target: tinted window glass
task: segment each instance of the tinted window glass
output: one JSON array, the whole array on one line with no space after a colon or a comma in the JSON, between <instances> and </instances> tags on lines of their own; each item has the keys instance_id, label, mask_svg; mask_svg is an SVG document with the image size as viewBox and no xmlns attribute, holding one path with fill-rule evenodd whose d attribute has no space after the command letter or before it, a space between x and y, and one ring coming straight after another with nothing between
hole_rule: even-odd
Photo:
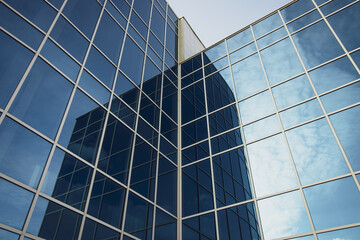
<instances>
[{"instance_id":1,"label":"tinted window glass","mask_svg":"<svg viewBox=\"0 0 360 240\"><path fill-rule=\"evenodd\" d=\"M270 16L258 23L253 26L253 30L255 35L257 38L274 29L282 25L282 22L280 17L279 14L276 13Z\"/></svg>"},{"instance_id":2,"label":"tinted window glass","mask_svg":"<svg viewBox=\"0 0 360 240\"><path fill-rule=\"evenodd\" d=\"M42 60L38 60L34 65L15 100L11 107L10 112L33 127L44 133L49 137L54 138L72 90L73 86L53 69Z\"/></svg>"},{"instance_id":3,"label":"tinted window glass","mask_svg":"<svg viewBox=\"0 0 360 240\"><path fill-rule=\"evenodd\" d=\"M231 52L236 49L248 43L253 40L253 37L250 28L246 28L248 29L244 30L236 35L227 40L227 41L229 52Z\"/></svg>"}]
</instances>

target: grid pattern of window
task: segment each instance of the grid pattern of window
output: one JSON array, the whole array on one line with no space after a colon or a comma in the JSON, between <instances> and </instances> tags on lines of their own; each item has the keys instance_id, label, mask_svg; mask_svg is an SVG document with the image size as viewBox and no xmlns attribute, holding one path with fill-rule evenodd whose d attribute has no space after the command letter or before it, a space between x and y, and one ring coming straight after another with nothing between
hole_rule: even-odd
<instances>
[{"instance_id":1,"label":"grid pattern of window","mask_svg":"<svg viewBox=\"0 0 360 240\"><path fill-rule=\"evenodd\" d=\"M0 7L0 168L0 239L177 239L177 134L178 130L177 23L177 18L165 0L38 0L30 1L0 0Z\"/></svg>"},{"instance_id":2,"label":"grid pattern of window","mask_svg":"<svg viewBox=\"0 0 360 240\"><path fill-rule=\"evenodd\" d=\"M360 139L360 129L357 120L360 115L360 68L359 1L340 1L300 0L293 2L229 37L181 64L182 102L181 135L183 199L182 207L183 221L183 239L202 239L194 236L196 231L210 239L257 239L258 233L264 239L357 239L360 233L360 192L359 177L360 173L357 143ZM198 193L198 206L187 204L189 173L193 167L207 177L192 178L205 193ZM207 228L193 228L191 238L187 221L209 221L217 230L209 233Z\"/></svg>"}]
</instances>

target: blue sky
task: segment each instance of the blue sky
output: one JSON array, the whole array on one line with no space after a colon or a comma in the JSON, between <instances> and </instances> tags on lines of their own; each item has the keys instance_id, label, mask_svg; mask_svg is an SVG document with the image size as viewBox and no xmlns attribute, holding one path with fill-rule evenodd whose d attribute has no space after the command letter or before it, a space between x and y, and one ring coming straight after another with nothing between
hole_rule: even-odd
<instances>
[{"instance_id":1,"label":"blue sky","mask_svg":"<svg viewBox=\"0 0 360 240\"><path fill-rule=\"evenodd\" d=\"M289 0L211 0L167 0L170 5L177 15L180 17L184 16L207 48L211 45L244 27L291 1Z\"/></svg>"}]
</instances>

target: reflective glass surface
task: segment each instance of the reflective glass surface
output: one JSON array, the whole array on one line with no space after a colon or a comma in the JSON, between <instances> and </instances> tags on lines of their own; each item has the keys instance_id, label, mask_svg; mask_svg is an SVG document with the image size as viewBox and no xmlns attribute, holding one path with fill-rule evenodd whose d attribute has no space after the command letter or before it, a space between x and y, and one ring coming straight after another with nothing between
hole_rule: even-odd
<instances>
[{"instance_id":1,"label":"reflective glass surface","mask_svg":"<svg viewBox=\"0 0 360 240\"><path fill-rule=\"evenodd\" d=\"M120 233L113 230L101 224L86 218L83 232L81 240L82 238L83 240L90 239L94 239L98 240L103 239L119 239L120 237ZM122 238L126 240L126 237Z\"/></svg>"},{"instance_id":2,"label":"reflective glass surface","mask_svg":"<svg viewBox=\"0 0 360 240\"><path fill-rule=\"evenodd\" d=\"M320 13L316 10L313 11L298 19L292 22L287 24L287 27L290 33L294 32L321 18L321 17Z\"/></svg>"},{"instance_id":3,"label":"reflective glass surface","mask_svg":"<svg viewBox=\"0 0 360 240\"><path fill-rule=\"evenodd\" d=\"M71 84L52 68L43 61L41 60L37 60L34 65L22 87L10 110L11 113L31 126L34 127L51 138L55 138L56 133L73 87Z\"/></svg>"},{"instance_id":4,"label":"reflective glass surface","mask_svg":"<svg viewBox=\"0 0 360 240\"><path fill-rule=\"evenodd\" d=\"M304 193L311 213L315 228L317 230L359 222L360 205L358 204L360 200L360 193L352 177L345 178L304 189Z\"/></svg>"},{"instance_id":5,"label":"reflective glass surface","mask_svg":"<svg viewBox=\"0 0 360 240\"><path fill-rule=\"evenodd\" d=\"M289 6L281 10L282 17L284 18L285 22L287 22L301 15L314 8L316 8L315 7L311 0L301 0L295 2Z\"/></svg>"},{"instance_id":6,"label":"reflective glass surface","mask_svg":"<svg viewBox=\"0 0 360 240\"><path fill-rule=\"evenodd\" d=\"M274 96L276 104L276 105L279 110L290 106L297 103L314 96L314 92L312 88L306 75L301 75L303 76L298 77L273 88L272 87L272 92Z\"/></svg>"},{"instance_id":7,"label":"reflective glass surface","mask_svg":"<svg viewBox=\"0 0 360 240\"><path fill-rule=\"evenodd\" d=\"M313 99L315 100L312 100L282 112L280 112L280 117L284 128L286 129L301 123L315 118L323 115L323 112L321 108L317 99Z\"/></svg>"},{"instance_id":8,"label":"reflective glass surface","mask_svg":"<svg viewBox=\"0 0 360 240\"><path fill-rule=\"evenodd\" d=\"M5 28L11 33L27 44L34 49L38 48L43 38L43 34L42 34L32 26L13 12L11 10L1 3L0 6L0 15L2 16L0 19L0 25Z\"/></svg>"},{"instance_id":9,"label":"reflective glass surface","mask_svg":"<svg viewBox=\"0 0 360 240\"><path fill-rule=\"evenodd\" d=\"M19 239L19 235L16 234L2 229L0 229L0 238L10 240L17 240ZM27 238L23 238L25 239L27 240Z\"/></svg>"},{"instance_id":10,"label":"reflective glass surface","mask_svg":"<svg viewBox=\"0 0 360 240\"><path fill-rule=\"evenodd\" d=\"M225 42L221 42L221 43L211 48L205 52L204 53L204 64L210 63L211 62L225 55L226 55L226 47Z\"/></svg>"},{"instance_id":11,"label":"reflective glass surface","mask_svg":"<svg viewBox=\"0 0 360 240\"><path fill-rule=\"evenodd\" d=\"M297 186L296 178L289 154L287 150L283 136L277 134L276 136L251 144L247 146L248 152L256 193L258 197L292 188Z\"/></svg>"},{"instance_id":12,"label":"reflective glass surface","mask_svg":"<svg viewBox=\"0 0 360 240\"><path fill-rule=\"evenodd\" d=\"M49 153L50 152L51 144L13 121L8 118L5 118L0 126L0 168L1 172L13 178L34 188L37 186L39 181Z\"/></svg>"},{"instance_id":13,"label":"reflective glass surface","mask_svg":"<svg viewBox=\"0 0 360 240\"><path fill-rule=\"evenodd\" d=\"M263 62L269 82L272 85L287 79L291 77L304 71L297 55L290 40L288 39L283 40L276 44L267 48L261 52Z\"/></svg>"},{"instance_id":14,"label":"reflective glass surface","mask_svg":"<svg viewBox=\"0 0 360 240\"><path fill-rule=\"evenodd\" d=\"M347 50L349 51L359 47L360 45L360 38L359 34L356 34L360 26L360 17L358 13L360 10L360 2L353 5L330 17L329 18L329 22L344 45ZM345 2L343 1L333 1L336 2ZM351 1L346 1L349 2Z\"/></svg>"},{"instance_id":15,"label":"reflective glass surface","mask_svg":"<svg viewBox=\"0 0 360 240\"><path fill-rule=\"evenodd\" d=\"M258 201L259 210L265 239L271 239L304 233L311 231L309 220L305 208L304 203L299 191L292 192L273 197Z\"/></svg>"},{"instance_id":16,"label":"reflective glass surface","mask_svg":"<svg viewBox=\"0 0 360 240\"><path fill-rule=\"evenodd\" d=\"M0 32L0 43L1 41L0 50L0 108L6 109L5 108L6 105L17 85L31 60L33 54L23 47L12 38L1 31ZM1 10L1 4L0 7Z\"/></svg>"},{"instance_id":17,"label":"reflective glass surface","mask_svg":"<svg viewBox=\"0 0 360 240\"><path fill-rule=\"evenodd\" d=\"M272 113L275 111L274 105L270 94L269 91L266 91L261 93L243 101L239 103L240 113L243 125L244 124L245 124Z\"/></svg>"},{"instance_id":18,"label":"reflective glass surface","mask_svg":"<svg viewBox=\"0 0 360 240\"><path fill-rule=\"evenodd\" d=\"M360 151L357 145L360 140L359 134L360 132L360 128L358 124L358 119L360 115L360 107L355 107L331 116L330 115L330 120L341 143L341 144L354 171L360 170L360 161L359 163L358 158Z\"/></svg>"},{"instance_id":19,"label":"reflective glass surface","mask_svg":"<svg viewBox=\"0 0 360 240\"><path fill-rule=\"evenodd\" d=\"M328 124L325 119L322 119L317 121L313 122L286 132L286 134L296 167L302 184L308 184L344 174L350 172L341 154L340 150L330 129Z\"/></svg>"},{"instance_id":20,"label":"reflective glass surface","mask_svg":"<svg viewBox=\"0 0 360 240\"><path fill-rule=\"evenodd\" d=\"M352 0L333 0L324 5L320 8L324 15L327 15L349 4L350 3L355 2Z\"/></svg>"},{"instance_id":21,"label":"reflective glass surface","mask_svg":"<svg viewBox=\"0 0 360 240\"><path fill-rule=\"evenodd\" d=\"M80 79L79 85L87 92L91 94L94 98L102 104L104 104L104 105L109 102L110 94L110 92L93 77L86 71L83 71L81 76Z\"/></svg>"},{"instance_id":22,"label":"reflective glass surface","mask_svg":"<svg viewBox=\"0 0 360 240\"><path fill-rule=\"evenodd\" d=\"M231 52L236 49L252 41L253 39L252 33L250 28L247 28L229 39L227 41L229 52Z\"/></svg>"},{"instance_id":23,"label":"reflective glass surface","mask_svg":"<svg viewBox=\"0 0 360 240\"><path fill-rule=\"evenodd\" d=\"M284 27L282 27L261 38L257 40L257 42L259 49L260 49L282 38L287 36L287 32Z\"/></svg>"},{"instance_id":24,"label":"reflective glass surface","mask_svg":"<svg viewBox=\"0 0 360 240\"><path fill-rule=\"evenodd\" d=\"M355 69L347 57L343 57L335 61L309 72L309 75L315 87L319 94L327 91L347 83L352 81L358 79L360 76Z\"/></svg>"},{"instance_id":25,"label":"reflective glass surface","mask_svg":"<svg viewBox=\"0 0 360 240\"><path fill-rule=\"evenodd\" d=\"M274 29L282 25L282 21L280 17L276 12L275 14L274 14L270 16L258 23L253 26L253 28L254 34L257 38Z\"/></svg>"},{"instance_id":26,"label":"reflective glass surface","mask_svg":"<svg viewBox=\"0 0 360 240\"><path fill-rule=\"evenodd\" d=\"M182 232L183 230L183 239L190 239L199 240L204 239L215 240L216 238L214 213L211 213L207 214L196 217L189 219L183 221Z\"/></svg>"},{"instance_id":27,"label":"reflective glass surface","mask_svg":"<svg viewBox=\"0 0 360 240\"><path fill-rule=\"evenodd\" d=\"M338 238L339 239L343 238L351 240L356 240L360 234L360 227L354 227L352 228L344 229L330 232L324 233L322 233L317 235L319 240L336 239Z\"/></svg>"},{"instance_id":28,"label":"reflective glass surface","mask_svg":"<svg viewBox=\"0 0 360 240\"><path fill-rule=\"evenodd\" d=\"M237 96L239 100L250 95L255 93L260 90L267 88L266 79L262 69L260 60L257 54L255 54L233 65L232 64L232 68Z\"/></svg>"},{"instance_id":29,"label":"reflective glass surface","mask_svg":"<svg viewBox=\"0 0 360 240\"><path fill-rule=\"evenodd\" d=\"M230 59L231 63L232 63L245 57L257 51L256 47L254 43L252 43L236 51L231 54L230 55Z\"/></svg>"},{"instance_id":30,"label":"reflective glass surface","mask_svg":"<svg viewBox=\"0 0 360 240\"><path fill-rule=\"evenodd\" d=\"M274 115L255 122L251 124L244 127L244 133L246 141L249 142L266 136L274 133L281 130L279 122L276 115Z\"/></svg>"},{"instance_id":31,"label":"reflective glass surface","mask_svg":"<svg viewBox=\"0 0 360 240\"><path fill-rule=\"evenodd\" d=\"M0 223L5 224L17 229L21 229L24 223L34 194L7 181L1 178L0 179L0 188L1 192L0 199L0 209L1 213L0 218ZM2 239L11 239L7 236L11 236L11 234L3 232L0 232L0 237L5 237Z\"/></svg>"},{"instance_id":32,"label":"reflective glass surface","mask_svg":"<svg viewBox=\"0 0 360 240\"><path fill-rule=\"evenodd\" d=\"M299 32L292 36L304 64L307 69L314 67L320 64L340 55L344 53L334 36L323 20Z\"/></svg>"},{"instance_id":33,"label":"reflective glass surface","mask_svg":"<svg viewBox=\"0 0 360 240\"><path fill-rule=\"evenodd\" d=\"M103 13L100 23L95 36L94 43L111 59L113 63L117 64L121 48L124 35L124 31L116 24L106 12Z\"/></svg>"}]
</instances>

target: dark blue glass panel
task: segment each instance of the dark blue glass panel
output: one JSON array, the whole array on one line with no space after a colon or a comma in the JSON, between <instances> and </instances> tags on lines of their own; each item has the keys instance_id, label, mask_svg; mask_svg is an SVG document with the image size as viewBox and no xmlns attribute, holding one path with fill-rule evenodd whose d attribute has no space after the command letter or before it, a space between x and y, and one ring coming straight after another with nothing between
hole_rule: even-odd
<instances>
[{"instance_id":1,"label":"dark blue glass panel","mask_svg":"<svg viewBox=\"0 0 360 240\"><path fill-rule=\"evenodd\" d=\"M106 5L106 8L112 17L125 29L127 25L127 20L122 16L124 15L120 14L116 7L111 3L109 1ZM119 1L116 1L116 3L119 3ZM125 4L120 4L123 5Z\"/></svg>"},{"instance_id":2,"label":"dark blue glass panel","mask_svg":"<svg viewBox=\"0 0 360 240\"><path fill-rule=\"evenodd\" d=\"M233 106L228 107L210 115L209 114L209 119L210 135L212 136L228 130L233 128L239 126L239 118L237 112L236 105L231 105Z\"/></svg>"},{"instance_id":3,"label":"dark blue glass panel","mask_svg":"<svg viewBox=\"0 0 360 240\"><path fill-rule=\"evenodd\" d=\"M131 39L127 37L122 55L121 64L120 63L120 68L135 84L140 85L142 72L144 58L144 54L136 45ZM145 0L143 1L147 1L149 0Z\"/></svg>"},{"instance_id":4,"label":"dark blue glass panel","mask_svg":"<svg viewBox=\"0 0 360 240\"><path fill-rule=\"evenodd\" d=\"M173 30L167 24L166 37L166 47L172 55L173 56L176 58L177 58L177 36Z\"/></svg>"},{"instance_id":5,"label":"dark blue glass panel","mask_svg":"<svg viewBox=\"0 0 360 240\"><path fill-rule=\"evenodd\" d=\"M132 13L131 16L130 22L141 35L144 39L146 39L148 31L148 29L147 27L141 19L136 13ZM147 0L141 0L144 1L149 1Z\"/></svg>"},{"instance_id":6,"label":"dark blue glass panel","mask_svg":"<svg viewBox=\"0 0 360 240\"><path fill-rule=\"evenodd\" d=\"M23 47L10 37L1 31L0 32L0 43L1 41L0 50L0 108L5 109L7 103L25 71L33 55L33 54Z\"/></svg>"},{"instance_id":7,"label":"dark blue glass panel","mask_svg":"<svg viewBox=\"0 0 360 240\"><path fill-rule=\"evenodd\" d=\"M177 206L177 168L167 160L165 158L161 158L159 161L158 185L157 188L157 204L176 216Z\"/></svg>"},{"instance_id":8,"label":"dark blue glass panel","mask_svg":"<svg viewBox=\"0 0 360 240\"><path fill-rule=\"evenodd\" d=\"M167 214L159 209L156 209L155 236L154 240L155 239L160 240L173 240L177 239L176 219Z\"/></svg>"},{"instance_id":9,"label":"dark blue glass panel","mask_svg":"<svg viewBox=\"0 0 360 240\"><path fill-rule=\"evenodd\" d=\"M6 2L15 9L32 22L39 26L42 30L46 32L49 28L56 14L56 13L46 2L39 0L28 1L26 0L5 0L5 3Z\"/></svg>"},{"instance_id":10,"label":"dark blue glass panel","mask_svg":"<svg viewBox=\"0 0 360 240\"><path fill-rule=\"evenodd\" d=\"M353 53L352 52L351 56L358 67L360 68L360 51L357 51Z\"/></svg>"},{"instance_id":11,"label":"dark blue glass panel","mask_svg":"<svg viewBox=\"0 0 360 240\"><path fill-rule=\"evenodd\" d=\"M360 34L358 34L358 30L360 27L360 14L358 14L360 10L360 2L353 5L330 17L327 19L344 45L347 50L349 51L360 47ZM339 2L344 2L342 1L336 1Z\"/></svg>"},{"instance_id":12,"label":"dark blue glass panel","mask_svg":"<svg viewBox=\"0 0 360 240\"><path fill-rule=\"evenodd\" d=\"M204 158L209 157L209 146L208 141L206 141L201 143L186 149L183 149L182 152L182 164L184 165Z\"/></svg>"},{"instance_id":13,"label":"dark blue glass panel","mask_svg":"<svg viewBox=\"0 0 360 240\"><path fill-rule=\"evenodd\" d=\"M73 207L82 210L84 210L86 200L92 175L92 169L82 162L70 155L57 148L55 151L52 159L43 185L42 186L42 192Z\"/></svg>"},{"instance_id":14,"label":"dark blue glass panel","mask_svg":"<svg viewBox=\"0 0 360 240\"><path fill-rule=\"evenodd\" d=\"M125 231L129 232L142 239L146 239L145 235L146 236L151 233L153 213L153 205L138 197L130 192L128 200L126 216L125 225Z\"/></svg>"},{"instance_id":15,"label":"dark blue glass panel","mask_svg":"<svg viewBox=\"0 0 360 240\"><path fill-rule=\"evenodd\" d=\"M1 178L0 179L0 189L1 193L0 198L0 213L1 211L0 220L1 223L18 229L22 228L30 206L34 194L7 181ZM10 235L8 234L0 233L0 237ZM11 239L9 238L1 238L4 239Z\"/></svg>"},{"instance_id":16,"label":"dark blue glass panel","mask_svg":"<svg viewBox=\"0 0 360 240\"><path fill-rule=\"evenodd\" d=\"M0 168L1 172L13 178L34 188L36 188L39 181L49 153L50 152L51 144L41 138L8 118L5 118L0 126Z\"/></svg>"},{"instance_id":17,"label":"dark blue glass panel","mask_svg":"<svg viewBox=\"0 0 360 240\"><path fill-rule=\"evenodd\" d=\"M86 219L82 237L81 239L86 240L91 239L95 240L108 239L120 239L120 233L115 231L114 230L104 226L104 225L98 223L89 219Z\"/></svg>"},{"instance_id":18,"label":"dark blue glass panel","mask_svg":"<svg viewBox=\"0 0 360 240\"><path fill-rule=\"evenodd\" d=\"M307 69L314 67L320 64L340 55L344 53L334 36L323 20L299 32L292 36L304 64Z\"/></svg>"},{"instance_id":19,"label":"dark blue glass panel","mask_svg":"<svg viewBox=\"0 0 360 240\"><path fill-rule=\"evenodd\" d=\"M185 76L190 73L202 67L202 59L201 54L198 55L185 62L181 64L181 75L184 76ZM185 86L185 85L186 84L182 85Z\"/></svg>"},{"instance_id":20,"label":"dark blue glass panel","mask_svg":"<svg viewBox=\"0 0 360 240\"><path fill-rule=\"evenodd\" d=\"M318 93L320 94L327 91L352 81L358 79L360 75L355 69L351 62L346 56L342 58L309 72L310 77Z\"/></svg>"},{"instance_id":21,"label":"dark blue glass panel","mask_svg":"<svg viewBox=\"0 0 360 240\"><path fill-rule=\"evenodd\" d=\"M11 107L10 112L11 113L31 126L42 132L51 138L55 138L56 133L64 112L73 87L70 83L42 60L38 60L34 65L15 100Z\"/></svg>"},{"instance_id":22,"label":"dark blue glass panel","mask_svg":"<svg viewBox=\"0 0 360 240\"><path fill-rule=\"evenodd\" d=\"M66 17L67 17L90 39L93 33L101 8L97 1L93 0L75 0L67 2L67 3L63 11Z\"/></svg>"},{"instance_id":23,"label":"dark blue glass panel","mask_svg":"<svg viewBox=\"0 0 360 240\"><path fill-rule=\"evenodd\" d=\"M50 35L54 40L62 46L72 55L79 61L82 62L88 47L88 43L82 35L74 28L61 16L60 16L55 25Z\"/></svg>"},{"instance_id":24,"label":"dark blue glass panel","mask_svg":"<svg viewBox=\"0 0 360 240\"><path fill-rule=\"evenodd\" d=\"M141 102L139 114L149 123L156 129L158 130L159 126L159 113L160 109L154 104L151 102L149 98L147 98L143 93L141 100Z\"/></svg>"},{"instance_id":25,"label":"dark blue glass panel","mask_svg":"<svg viewBox=\"0 0 360 240\"><path fill-rule=\"evenodd\" d=\"M128 30L127 32L141 48L144 52L145 50L146 43L143 37L132 27L133 26L129 24L128 26Z\"/></svg>"},{"instance_id":26,"label":"dark blue glass panel","mask_svg":"<svg viewBox=\"0 0 360 240\"><path fill-rule=\"evenodd\" d=\"M125 17L126 18L128 18L130 10L130 6L128 4L125 0L118 0L112 1L114 0L110 1L116 6ZM107 6L107 8L109 4L110 5L108 2Z\"/></svg>"},{"instance_id":27,"label":"dark blue glass panel","mask_svg":"<svg viewBox=\"0 0 360 240\"><path fill-rule=\"evenodd\" d=\"M185 147L189 145L193 144L204 139L208 137L207 130L206 118L202 118L198 120L187 125L182 128L182 146Z\"/></svg>"},{"instance_id":28,"label":"dark blue glass panel","mask_svg":"<svg viewBox=\"0 0 360 240\"><path fill-rule=\"evenodd\" d=\"M186 216L209 210L213 208L213 199L211 178L210 167L210 160L206 160L201 162L187 167L183 169L182 176L182 208L183 216Z\"/></svg>"},{"instance_id":29,"label":"dark blue glass panel","mask_svg":"<svg viewBox=\"0 0 360 240\"><path fill-rule=\"evenodd\" d=\"M253 26L254 35L257 37L255 38L257 38L274 29L282 25L284 25L283 24L280 17L278 13L276 13L270 16L258 23Z\"/></svg>"},{"instance_id":30,"label":"dark blue glass panel","mask_svg":"<svg viewBox=\"0 0 360 240\"><path fill-rule=\"evenodd\" d=\"M160 152L167 157L175 164L177 164L178 161L177 156L177 149L173 146L175 145L171 145L165 138L161 137L160 144Z\"/></svg>"},{"instance_id":31,"label":"dark blue glass panel","mask_svg":"<svg viewBox=\"0 0 360 240\"><path fill-rule=\"evenodd\" d=\"M82 218L82 215L76 213L53 202L47 200L43 198L39 197L38 199L32 216L27 230L30 233L36 236L46 239L66 239L73 240L77 239Z\"/></svg>"},{"instance_id":32,"label":"dark blue glass panel","mask_svg":"<svg viewBox=\"0 0 360 240\"><path fill-rule=\"evenodd\" d=\"M215 226L215 222L214 213L211 213L207 214L196 217L189 219L184 220L182 228L183 232L183 239L201 240L204 239L210 240L214 240L216 239Z\"/></svg>"},{"instance_id":33,"label":"dark blue glass panel","mask_svg":"<svg viewBox=\"0 0 360 240\"><path fill-rule=\"evenodd\" d=\"M307 12L315 7L311 0L301 0L297 1L292 4L284 9L281 10L281 14L284 19L285 22L287 22Z\"/></svg>"},{"instance_id":34,"label":"dark blue glass panel","mask_svg":"<svg viewBox=\"0 0 360 240\"><path fill-rule=\"evenodd\" d=\"M197 118L200 117L206 113L205 107L204 88L203 84L204 85L203 81L200 81L195 84L183 90L182 91L182 123L185 123Z\"/></svg>"},{"instance_id":35,"label":"dark blue glass panel","mask_svg":"<svg viewBox=\"0 0 360 240\"><path fill-rule=\"evenodd\" d=\"M98 50L93 47L92 47L87 60L86 63L86 67L107 86L112 90L112 86L114 79L116 69L115 68Z\"/></svg>"},{"instance_id":36,"label":"dark blue glass panel","mask_svg":"<svg viewBox=\"0 0 360 240\"><path fill-rule=\"evenodd\" d=\"M360 193L352 177L345 178L314 186L309 188L305 188L304 192L314 224L316 230L330 228L359 222L360 218L359 212L360 210L360 205L358 204L360 200Z\"/></svg>"},{"instance_id":37,"label":"dark blue glass panel","mask_svg":"<svg viewBox=\"0 0 360 240\"><path fill-rule=\"evenodd\" d=\"M105 116L105 110L99 106L80 91L78 90L75 95L73 100L59 140L59 143L89 162L93 163L95 159Z\"/></svg>"},{"instance_id":38,"label":"dark blue glass panel","mask_svg":"<svg viewBox=\"0 0 360 240\"><path fill-rule=\"evenodd\" d=\"M261 239L259 231L255 213L253 203L242 205L224 210L223 210L218 213L219 223L219 234L222 239L246 239L259 240ZM254 222L256 224L250 224Z\"/></svg>"},{"instance_id":39,"label":"dark blue glass panel","mask_svg":"<svg viewBox=\"0 0 360 240\"><path fill-rule=\"evenodd\" d=\"M345 152L349 161L351 164L354 171L360 170L360 162L358 161L358 157L360 153L360 149L358 148L358 144L360 140L360 128L358 122L360 115L360 107L355 107L331 116L330 115L330 119L332 123L336 133Z\"/></svg>"},{"instance_id":40,"label":"dark blue glass panel","mask_svg":"<svg viewBox=\"0 0 360 240\"><path fill-rule=\"evenodd\" d=\"M261 55L269 82L272 85L287 79L291 77L304 71L303 68L290 40L287 38L272 46L261 51Z\"/></svg>"},{"instance_id":41,"label":"dark blue glass panel","mask_svg":"<svg viewBox=\"0 0 360 240\"><path fill-rule=\"evenodd\" d=\"M117 64L122 44L124 35L124 31L116 24L106 12L103 13L100 23L95 36L94 42L113 62L113 63Z\"/></svg>"},{"instance_id":42,"label":"dark blue glass panel","mask_svg":"<svg viewBox=\"0 0 360 240\"><path fill-rule=\"evenodd\" d=\"M123 208L125 195L125 191L123 187L109 179L103 175L99 173L97 173L95 178L93 191L92 191L90 200L88 213L93 216L115 227L119 228L121 227L122 219Z\"/></svg>"},{"instance_id":43,"label":"dark blue glass panel","mask_svg":"<svg viewBox=\"0 0 360 240\"><path fill-rule=\"evenodd\" d=\"M0 230L0 237L1 239L12 240L18 240L20 236L14 233L1 229ZM23 239L27 240L29 239L25 238Z\"/></svg>"},{"instance_id":44,"label":"dark blue glass panel","mask_svg":"<svg viewBox=\"0 0 360 240\"><path fill-rule=\"evenodd\" d=\"M145 22L147 25L149 21L150 12L151 8L151 1L147 0L135 0L133 7L135 10Z\"/></svg>"},{"instance_id":45,"label":"dark blue glass panel","mask_svg":"<svg viewBox=\"0 0 360 240\"><path fill-rule=\"evenodd\" d=\"M170 81L167 77L163 77L163 95L162 106L162 110L176 122L177 122L177 104L178 106L177 99L178 93L177 89Z\"/></svg>"},{"instance_id":46,"label":"dark blue glass panel","mask_svg":"<svg viewBox=\"0 0 360 240\"><path fill-rule=\"evenodd\" d=\"M164 41L165 27L165 19L164 19L156 8L153 8L152 14L151 25L150 27L151 29L162 43Z\"/></svg>"},{"instance_id":47,"label":"dark blue glass panel","mask_svg":"<svg viewBox=\"0 0 360 240\"><path fill-rule=\"evenodd\" d=\"M153 63L148 57L146 60L145 69L144 73L142 90L159 106L160 104L160 100L161 84L162 76L161 72Z\"/></svg>"},{"instance_id":48,"label":"dark blue glass panel","mask_svg":"<svg viewBox=\"0 0 360 240\"><path fill-rule=\"evenodd\" d=\"M213 154L232 148L238 146L242 144L240 129L237 129L219 136L211 139L211 143L212 151Z\"/></svg>"},{"instance_id":49,"label":"dark blue glass panel","mask_svg":"<svg viewBox=\"0 0 360 240\"><path fill-rule=\"evenodd\" d=\"M158 143L158 132L155 131L154 128L153 128L141 118L139 118L138 121L138 133L155 147L157 147Z\"/></svg>"},{"instance_id":50,"label":"dark blue glass panel","mask_svg":"<svg viewBox=\"0 0 360 240\"><path fill-rule=\"evenodd\" d=\"M247 28L236 35L227 40L228 48L229 52L231 52L236 49L252 41L253 41L253 37L250 28Z\"/></svg>"},{"instance_id":51,"label":"dark blue glass panel","mask_svg":"<svg viewBox=\"0 0 360 240\"><path fill-rule=\"evenodd\" d=\"M316 10L308 14L288 24L287 25L289 32L291 33L298 30L303 27L304 27L309 24L321 18L321 17L320 13Z\"/></svg>"},{"instance_id":52,"label":"dark blue glass panel","mask_svg":"<svg viewBox=\"0 0 360 240\"><path fill-rule=\"evenodd\" d=\"M75 82L77 78L78 73L80 69L80 66L50 40L48 39L45 44L41 51L41 55L43 56L51 62L56 67L61 70L61 71Z\"/></svg>"},{"instance_id":53,"label":"dark blue glass panel","mask_svg":"<svg viewBox=\"0 0 360 240\"><path fill-rule=\"evenodd\" d=\"M149 43L151 46L160 57L161 58L163 58L163 52L164 48L163 46L153 34L153 33L150 32L149 35ZM162 64L160 64L160 69L162 66Z\"/></svg>"},{"instance_id":54,"label":"dark blue glass panel","mask_svg":"<svg viewBox=\"0 0 360 240\"><path fill-rule=\"evenodd\" d=\"M22 19L12 11L8 8L2 4L0 4L0 15L2 16L0 19L0 25L3 27L8 31L14 35L34 49L37 49L41 42L43 38L43 35L37 30L29 24Z\"/></svg>"},{"instance_id":55,"label":"dark blue glass panel","mask_svg":"<svg viewBox=\"0 0 360 240\"><path fill-rule=\"evenodd\" d=\"M135 148L132 169L131 183L130 187L145 197L153 201L154 199L155 181L156 169L157 151L150 145L141 140L137 137Z\"/></svg>"},{"instance_id":56,"label":"dark blue glass panel","mask_svg":"<svg viewBox=\"0 0 360 240\"><path fill-rule=\"evenodd\" d=\"M82 73L79 84L80 88L81 87L93 97L102 104L105 105L109 102L110 96L110 92L94 78L86 71L84 70Z\"/></svg>"},{"instance_id":57,"label":"dark blue glass panel","mask_svg":"<svg viewBox=\"0 0 360 240\"><path fill-rule=\"evenodd\" d=\"M137 110L137 107L139 95L139 89L133 85L133 83L126 78L121 72L119 72L117 77L115 89L115 93L135 110Z\"/></svg>"},{"instance_id":58,"label":"dark blue glass panel","mask_svg":"<svg viewBox=\"0 0 360 240\"><path fill-rule=\"evenodd\" d=\"M64 0L50 0L48 1L56 7L56 9L57 7L59 10L62 5Z\"/></svg>"},{"instance_id":59,"label":"dark blue glass panel","mask_svg":"<svg viewBox=\"0 0 360 240\"><path fill-rule=\"evenodd\" d=\"M164 114L162 114L161 123L161 134L167 138L169 140L175 145L177 145L177 125L169 118Z\"/></svg>"}]
</instances>

